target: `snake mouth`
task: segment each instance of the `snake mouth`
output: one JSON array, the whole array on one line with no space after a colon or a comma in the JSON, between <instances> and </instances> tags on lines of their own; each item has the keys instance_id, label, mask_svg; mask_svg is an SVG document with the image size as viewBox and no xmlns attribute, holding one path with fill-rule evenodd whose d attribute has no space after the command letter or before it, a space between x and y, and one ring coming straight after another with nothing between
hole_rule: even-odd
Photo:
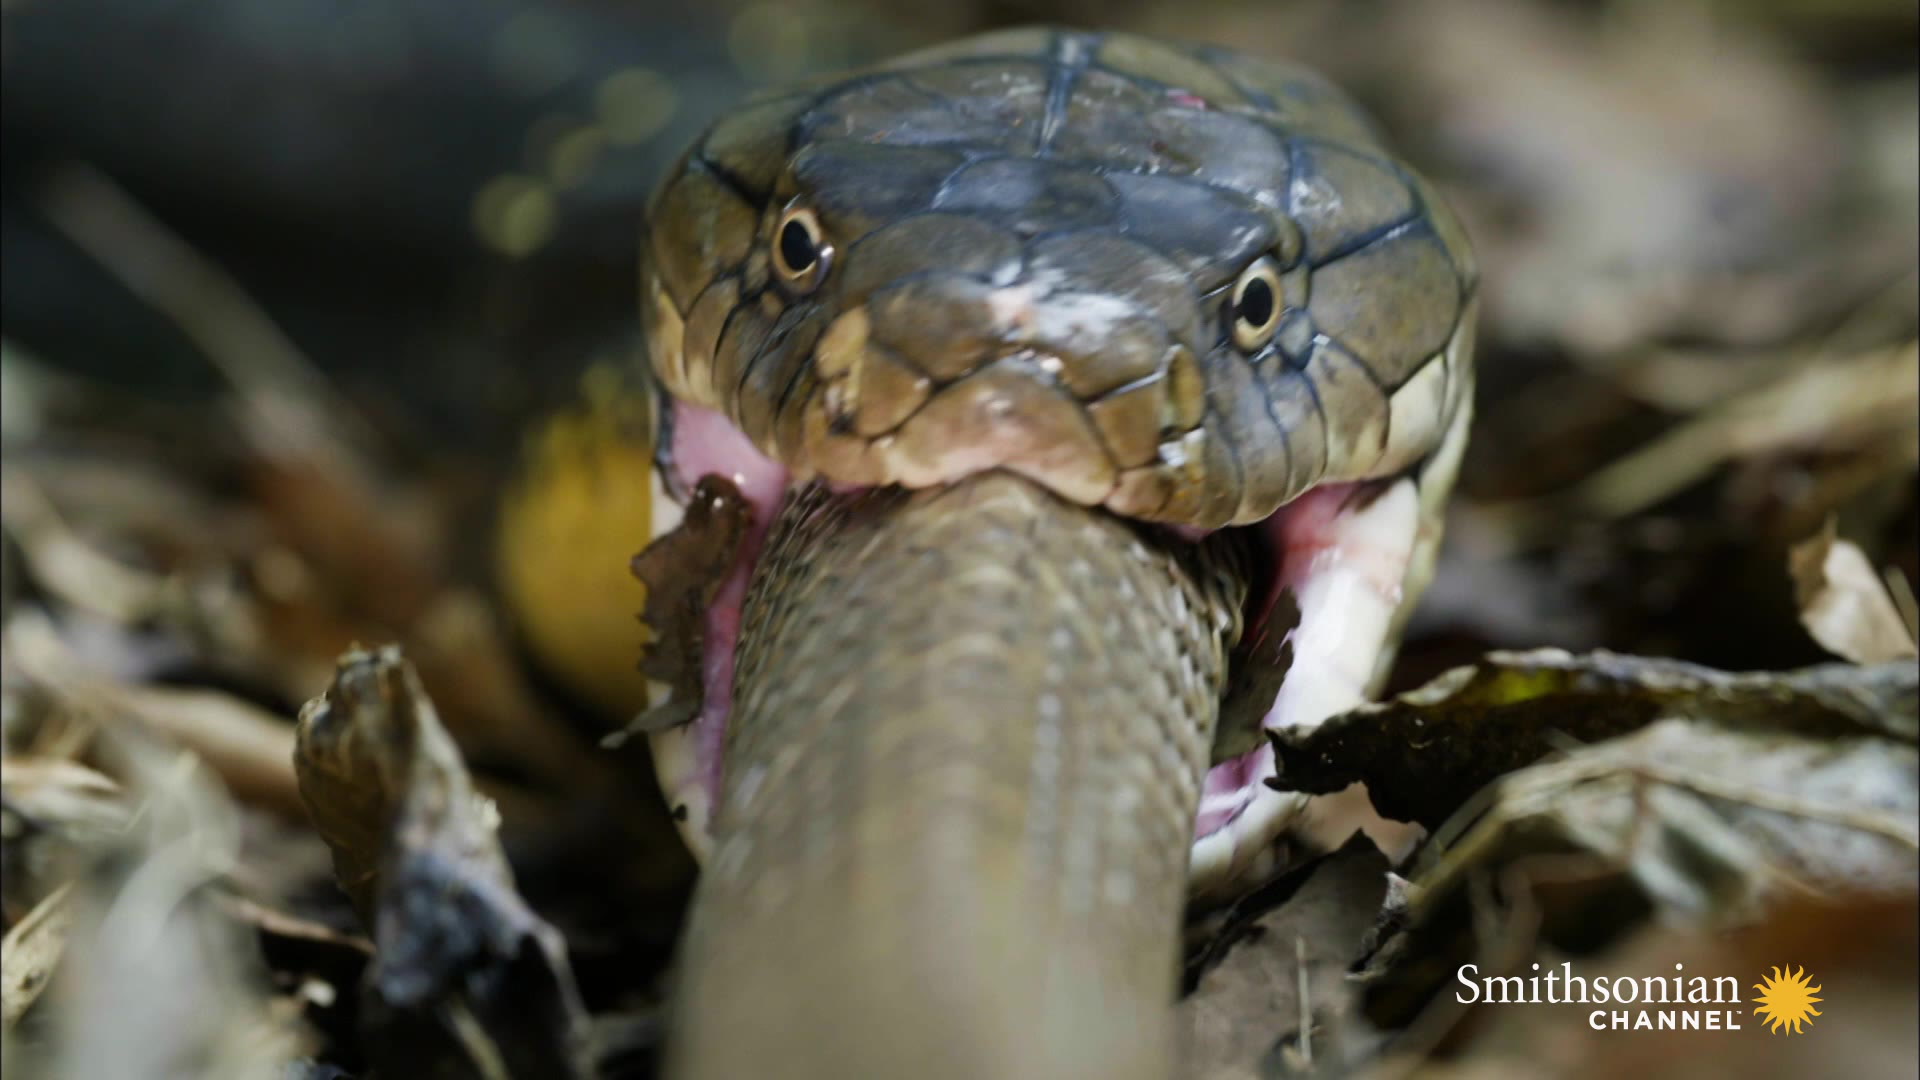
<instances>
[{"instance_id":1,"label":"snake mouth","mask_svg":"<svg viewBox=\"0 0 1920 1080\"><path fill-rule=\"evenodd\" d=\"M1262 730L1310 727L1361 702L1387 661L1422 523L1417 487L1409 477L1313 487L1262 521L1241 528L1258 537L1258 557L1235 663L1275 670L1279 682L1250 680L1261 700L1240 704ZM787 467L761 454L735 426L717 412L675 401L655 513L656 538L672 533L693 517L695 496L714 499L702 478L720 478L743 512L702 606L697 678L655 686L655 701L666 699L678 724L649 725L658 775L689 848L704 861L712 844L711 824L721 789L728 718L735 696L735 663L744 601L768 531L794 480ZM1314 846L1335 844L1369 821L1363 799L1335 796L1312 800L1268 785L1277 772L1273 749L1264 738L1253 737L1253 747L1216 760L1206 774L1193 827L1190 883L1197 898L1229 893L1249 878L1267 873L1287 858L1285 835L1304 836ZM1215 530L1161 526L1171 542L1199 543Z\"/></svg>"}]
</instances>

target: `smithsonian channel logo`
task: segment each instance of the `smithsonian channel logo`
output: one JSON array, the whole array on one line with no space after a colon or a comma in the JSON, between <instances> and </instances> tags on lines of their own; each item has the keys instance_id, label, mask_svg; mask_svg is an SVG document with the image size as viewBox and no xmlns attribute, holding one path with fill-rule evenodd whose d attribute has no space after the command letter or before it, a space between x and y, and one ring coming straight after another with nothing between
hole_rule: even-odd
<instances>
[{"instance_id":1,"label":"smithsonian channel logo","mask_svg":"<svg viewBox=\"0 0 1920 1080\"><path fill-rule=\"evenodd\" d=\"M1595 1030L1741 1030L1749 1008L1758 1024L1774 1033L1801 1034L1822 1014L1814 1006L1823 1000L1803 968L1775 968L1751 987L1755 997L1743 1000L1741 980L1733 976L1687 976L1683 964L1675 964L1675 975L1638 977L1580 976L1570 962L1542 971L1539 963L1532 964L1533 974L1526 976L1481 976L1477 965L1462 965L1457 971L1456 1001L1465 1004L1586 1004L1600 1006L1588 1013L1588 1025Z\"/></svg>"}]
</instances>

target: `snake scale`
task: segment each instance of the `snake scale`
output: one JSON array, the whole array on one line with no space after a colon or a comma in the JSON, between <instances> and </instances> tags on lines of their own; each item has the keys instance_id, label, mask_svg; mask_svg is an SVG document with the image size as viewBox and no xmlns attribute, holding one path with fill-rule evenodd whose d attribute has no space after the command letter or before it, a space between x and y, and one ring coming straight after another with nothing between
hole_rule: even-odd
<instances>
[{"instance_id":1,"label":"snake scale","mask_svg":"<svg viewBox=\"0 0 1920 1080\"><path fill-rule=\"evenodd\" d=\"M1348 98L1306 69L1214 48L1046 28L995 33L757 97L719 119L672 170L650 204L641 282L651 375L659 393L655 543L635 564L649 591L655 765L687 839L705 863L682 953L668 1070L677 1077L1167 1077L1178 1055L1172 1015L1179 913L1190 896L1228 897L1315 832L1337 837L1353 820L1268 785L1270 748L1209 753L1222 710L1247 705L1266 728L1314 724L1375 690L1431 567L1471 412L1475 272L1465 235L1432 186L1394 157Z\"/></svg>"}]
</instances>

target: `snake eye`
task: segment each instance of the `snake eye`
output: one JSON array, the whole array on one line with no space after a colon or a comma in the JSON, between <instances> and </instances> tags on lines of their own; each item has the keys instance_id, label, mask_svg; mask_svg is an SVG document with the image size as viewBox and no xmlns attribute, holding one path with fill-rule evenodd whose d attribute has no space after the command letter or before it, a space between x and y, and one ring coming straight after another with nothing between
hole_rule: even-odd
<instances>
[{"instance_id":1,"label":"snake eye","mask_svg":"<svg viewBox=\"0 0 1920 1080\"><path fill-rule=\"evenodd\" d=\"M1250 353L1258 350L1271 340L1280 322L1281 308L1280 298L1281 290L1277 268L1271 258L1262 258L1244 270L1232 289L1228 306L1228 313L1234 345L1242 351Z\"/></svg>"},{"instance_id":2,"label":"snake eye","mask_svg":"<svg viewBox=\"0 0 1920 1080\"><path fill-rule=\"evenodd\" d=\"M797 293L811 292L823 279L833 256L833 248L826 239L816 213L804 206L789 205L776 226L772 247L772 265L780 281L790 290Z\"/></svg>"}]
</instances>

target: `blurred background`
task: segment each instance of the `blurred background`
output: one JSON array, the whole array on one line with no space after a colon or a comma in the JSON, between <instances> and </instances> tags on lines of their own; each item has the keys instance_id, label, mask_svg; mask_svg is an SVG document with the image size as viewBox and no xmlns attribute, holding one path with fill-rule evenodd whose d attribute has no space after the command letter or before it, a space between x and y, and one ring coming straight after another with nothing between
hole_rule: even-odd
<instances>
[{"instance_id":1,"label":"blurred background","mask_svg":"<svg viewBox=\"0 0 1920 1080\"><path fill-rule=\"evenodd\" d=\"M609 719L529 665L490 575L494 508L531 421L637 355L635 250L647 192L697 130L752 90L988 28L1043 21L1163 34L1309 62L1363 101L1406 157L1440 184L1466 221L1484 269L1479 418L1436 583L1402 654L1400 687L1497 648L1605 648L1745 670L1809 665L1828 656L1800 622L1786 549L1828 527L1858 546L1911 626L1916 565L1920 292L1920 10L1909 0L1068 0L887 4L872 0L686 4L600 0L6 0L0 7L0 252L7 646L6 925L16 930L75 877L65 858L130 820L203 838L213 813L230 866L272 905L207 923L264 942L275 982L243 1007L304 1018L303 1076L360 1075L350 983L368 962L287 769L293 718L350 643L401 640L482 789L506 809L505 851L528 903L561 931L608 1061L651 1069L661 981L691 871L634 747L596 752ZM202 803L143 786L184 745L217 777ZM101 952L92 1009L163 993ZM8 983L10 1031L39 996ZM225 988L222 972L189 963L174 979ZM154 1023L152 1039L186 1041L185 1026Z\"/></svg>"}]
</instances>

